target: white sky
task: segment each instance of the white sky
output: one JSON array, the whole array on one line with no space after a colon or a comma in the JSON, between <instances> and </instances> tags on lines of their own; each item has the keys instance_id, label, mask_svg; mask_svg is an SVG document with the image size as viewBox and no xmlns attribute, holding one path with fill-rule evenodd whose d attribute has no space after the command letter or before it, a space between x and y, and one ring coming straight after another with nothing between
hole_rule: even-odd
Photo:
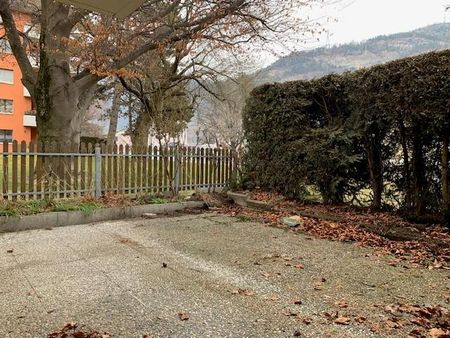
<instances>
[{"instance_id":1,"label":"white sky","mask_svg":"<svg viewBox=\"0 0 450 338\"><path fill-rule=\"evenodd\" d=\"M332 21L323 25L330 30L330 36L329 40L330 44L339 44L348 42L365 40L369 38L377 36L409 31L438 22L443 22L450 18L450 12L446 13L445 8L446 4L450 5L450 0L344 0L337 4L317 10L320 15L328 16L336 19L337 23ZM321 40L326 43L326 36Z\"/></svg>"}]
</instances>

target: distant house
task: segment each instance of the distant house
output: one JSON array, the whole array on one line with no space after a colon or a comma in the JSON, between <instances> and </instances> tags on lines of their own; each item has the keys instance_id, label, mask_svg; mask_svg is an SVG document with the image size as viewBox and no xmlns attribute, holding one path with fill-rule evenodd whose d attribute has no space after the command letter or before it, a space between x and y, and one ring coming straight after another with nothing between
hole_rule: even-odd
<instances>
[{"instance_id":1,"label":"distant house","mask_svg":"<svg viewBox=\"0 0 450 338\"><path fill-rule=\"evenodd\" d=\"M162 140L162 144L164 145L168 144L169 146L177 144L184 146L194 146L194 144L189 144L187 140L187 134L185 130L179 138L173 138L171 137L166 140ZM127 134L127 130L125 129L117 132L116 134L116 138L115 142L118 146L122 145L123 146L132 146L131 136ZM154 135L150 134L148 140L148 145L155 146L159 146L159 140Z\"/></svg>"}]
</instances>

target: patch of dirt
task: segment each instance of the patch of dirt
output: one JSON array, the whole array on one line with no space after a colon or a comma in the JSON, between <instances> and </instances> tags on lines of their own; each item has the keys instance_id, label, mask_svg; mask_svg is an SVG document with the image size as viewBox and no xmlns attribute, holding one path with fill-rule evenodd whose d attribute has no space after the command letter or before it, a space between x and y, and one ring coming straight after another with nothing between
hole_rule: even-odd
<instances>
[{"instance_id":1,"label":"patch of dirt","mask_svg":"<svg viewBox=\"0 0 450 338\"><path fill-rule=\"evenodd\" d=\"M220 207L225 205L229 206L233 204L233 201L224 194L216 193L196 193L191 196L190 200L200 201L204 201L208 207Z\"/></svg>"}]
</instances>

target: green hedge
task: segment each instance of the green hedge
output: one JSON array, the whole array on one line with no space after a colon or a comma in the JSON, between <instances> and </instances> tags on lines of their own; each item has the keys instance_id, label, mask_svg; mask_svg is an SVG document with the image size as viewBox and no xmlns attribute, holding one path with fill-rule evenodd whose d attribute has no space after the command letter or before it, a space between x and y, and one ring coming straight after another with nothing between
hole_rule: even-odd
<instances>
[{"instance_id":1,"label":"green hedge","mask_svg":"<svg viewBox=\"0 0 450 338\"><path fill-rule=\"evenodd\" d=\"M336 203L343 202L345 197L357 197L362 188L371 188L373 208L381 208L383 202L388 201L417 216L430 212L448 213L449 207L448 184L448 158L450 83L450 51L443 51L395 61L368 69L337 75L332 75L309 81L298 81L266 85L256 88L249 99L243 115L247 149L245 161L246 185L278 191L291 197L303 198L308 192L307 186L316 186L325 202ZM394 195L398 201L392 203Z\"/></svg>"}]
</instances>

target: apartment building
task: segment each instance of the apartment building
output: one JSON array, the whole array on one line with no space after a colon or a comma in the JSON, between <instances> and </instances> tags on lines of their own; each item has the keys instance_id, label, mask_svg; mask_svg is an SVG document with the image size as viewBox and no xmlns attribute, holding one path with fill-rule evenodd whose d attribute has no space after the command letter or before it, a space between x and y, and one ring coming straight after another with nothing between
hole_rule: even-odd
<instances>
[{"instance_id":1,"label":"apartment building","mask_svg":"<svg viewBox=\"0 0 450 338\"><path fill-rule=\"evenodd\" d=\"M0 41L0 142L16 140L29 142L36 139L37 135L36 128L36 118L31 98L29 92L23 85L21 80L22 76L19 66L11 51L9 44L5 38ZM30 18L29 14L25 13L16 12L15 16L17 28L25 32L29 26ZM0 31L0 37L4 33Z\"/></svg>"}]
</instances>

